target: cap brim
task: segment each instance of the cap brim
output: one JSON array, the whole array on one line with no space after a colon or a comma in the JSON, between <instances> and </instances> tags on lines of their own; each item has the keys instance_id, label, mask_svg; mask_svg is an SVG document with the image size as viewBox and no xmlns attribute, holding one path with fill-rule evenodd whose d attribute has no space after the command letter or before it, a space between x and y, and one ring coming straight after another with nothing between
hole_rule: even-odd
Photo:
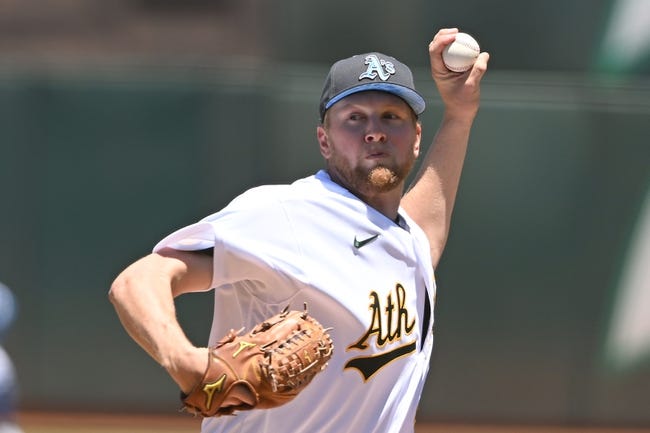
<instances>
[{"instance_id":1,"label":"cap brim","mask_svg":"<svg viewBox=\"0 0 650 433\"><path fill-rule=\"evenodd\" d=\"M342 99L352 94L370 90L381 91L393 94L405 100L417 115L421 114L425 109L426 105L424 99L416 92L406 87L389 83L367 83L346 90L331 98L325 106L324 111L328 110L329 108Z\"/></svg>"}]
</instances>

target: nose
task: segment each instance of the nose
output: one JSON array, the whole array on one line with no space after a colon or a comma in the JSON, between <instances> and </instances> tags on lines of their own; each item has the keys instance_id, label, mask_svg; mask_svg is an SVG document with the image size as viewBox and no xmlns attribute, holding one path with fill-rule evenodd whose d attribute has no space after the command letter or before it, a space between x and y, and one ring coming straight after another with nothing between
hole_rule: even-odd
<instances>
[{"instance_id":1,"label":"nose","mask_svg":"<svg viewBox=\"0 0 650 433\"><path fill-rule=\"evenodd\" d=\"M376 120L372 120L368 122L368 123L364 138L366 143L382 142L386 141L386 134L381 127L380 122Z\"/></svg>"}]
</instances>

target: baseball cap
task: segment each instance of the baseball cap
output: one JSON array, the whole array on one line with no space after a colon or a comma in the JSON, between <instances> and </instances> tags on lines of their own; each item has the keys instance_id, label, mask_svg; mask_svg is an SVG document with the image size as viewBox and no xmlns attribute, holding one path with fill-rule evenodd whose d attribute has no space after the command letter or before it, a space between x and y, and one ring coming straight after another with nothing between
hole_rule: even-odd
<instances>
[{"instance_id":1,"label":"baseball cap","mask_svg":"<svg viewBox=\"0 0 650 433\"><path fill-rule=\"evenodd\" d=\"M418 116L425 110L425 102L422 96L416 92L411 71L405 64L390 56L377 52L372 52L365 54L361 54L337 61L332 66L325 81L320 101L320 116L322 121L326 111L337 102L350 95L359 92L372 90L388 92L404 99Z\"/></svg>"}]
</instances>

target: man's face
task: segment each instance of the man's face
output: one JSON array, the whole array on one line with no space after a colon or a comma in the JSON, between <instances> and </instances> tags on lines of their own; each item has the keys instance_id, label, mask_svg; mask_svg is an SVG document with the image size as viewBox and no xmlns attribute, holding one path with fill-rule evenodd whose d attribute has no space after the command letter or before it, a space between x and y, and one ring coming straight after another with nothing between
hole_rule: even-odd
<instances>
[{"instance_id":1,"label":"man's face","mask_svg":"<svg viewBox=\"0 0 650 433\"><path fill-rule=\"evenodd\" d=\"M346 97L332 106L328 111L323 125L318 127L317 133L321 152L327 163L328 170L332 178L355 194L367 197L398 189L401 195L405 180L413 166L418 155L421 136L421 127L407 103L393 94L377 91L364 91Z\"/></svg>"}]
</instances>

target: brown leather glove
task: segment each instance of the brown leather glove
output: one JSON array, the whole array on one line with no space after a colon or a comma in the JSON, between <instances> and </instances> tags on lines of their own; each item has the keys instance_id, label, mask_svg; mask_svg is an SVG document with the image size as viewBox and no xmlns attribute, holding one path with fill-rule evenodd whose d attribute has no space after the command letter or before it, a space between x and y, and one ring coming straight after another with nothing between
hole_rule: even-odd
<instances>
[{"instance_id":1,"label":"brown leather glove","mask_svg":"<svg viewBox=\"0 0 650 433\"><path fill-rule=\"evenodd\" d=\"M208 366L201 383L188 394L180 394L185 408L188 412L206 417L229 415L236 411L277 407L290 401L311 382L315 375L324 369L333 352L333 343L327 331L305 311L288 311L288 306L283 312L264 321L247 334L239 336L237 332L231 330L215 347L210 348Z\"/></svg>"}]
</instances>

